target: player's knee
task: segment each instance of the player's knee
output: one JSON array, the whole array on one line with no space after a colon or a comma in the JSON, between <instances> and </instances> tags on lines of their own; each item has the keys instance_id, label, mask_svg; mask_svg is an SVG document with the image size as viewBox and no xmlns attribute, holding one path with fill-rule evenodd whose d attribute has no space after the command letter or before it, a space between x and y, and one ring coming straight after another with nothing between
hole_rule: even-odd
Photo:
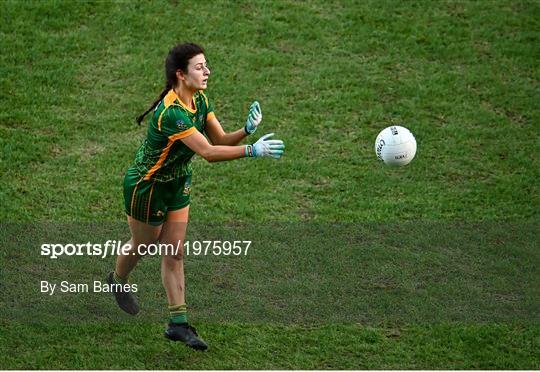
<instances>
[{"instance_id":1,"label":"player's knee","mask_svg":"<svg viewBox=\"0 0 540 372\"><path fill-rule=\"evenodd\" d=\"M178 244L165 244L166 248L170 248L163 251L164 260L169 261L172 263L179 262L177 261L182 261L184 257L184 250L182 245Z\"/></svg>"},{"instance_id":2,"label":"player's knee","mask_svg":"<svg viewBox=\"0 0 540 372\"><path fill-rule=\"evenodd\" d=\"M163 260L166 265L170 266L174 266L178 265L182 261L184 257L183 252L180 253L180 252L174 255L167 255L163 257Z\"/></svg>"},{"instance_id":3,"label":"player's knee","mask_svg":"<svg viewBox=\"0 0 540 372\"><path fill-rule=\"evenodd\" d=\"M175 255L169 256L172 260L176 261L180 261L184 259L184 257L183 252L181 252Z\"/></svg>"}]
</instances>

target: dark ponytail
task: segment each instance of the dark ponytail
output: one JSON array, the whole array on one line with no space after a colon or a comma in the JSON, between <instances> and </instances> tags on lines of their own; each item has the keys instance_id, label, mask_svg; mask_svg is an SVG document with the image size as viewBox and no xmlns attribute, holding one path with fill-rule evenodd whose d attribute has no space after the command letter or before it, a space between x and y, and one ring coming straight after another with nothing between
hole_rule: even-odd
<instances>
[{"instance_id":1,"label":"dark ponytail","mask_svg":"<svg viewBox=\"0 0 540 372\"><path fill-rule=\"evenodd\" d=\"M147 110L141 115L136 118L137 123L140 125L147 114L158 105L161 100L165 97L168 92L168 91L173 88L167 83L166 87L165 88L161 93L158 99L152 104L148 110Z\"/></svg>"},{"instance_id":2,"label":"dark ponytail","mask_svg":"<svg viewBox=\"0 0 540 372\"><path fill-rule=\"evenodd\" d=\"M170 50L165 62L165 72L166 82L164 90L160 94L158 99L141 115L136 118L137 123L140 125L144 119L144 117L158 105L160 101L164 99L168 92L178 84L176 73L177 69L186 73L189 61L193 57L200 54L204 54L204 49L196 44L190 43L184 43L176 46Z\"/></svg>"}]
</instances>

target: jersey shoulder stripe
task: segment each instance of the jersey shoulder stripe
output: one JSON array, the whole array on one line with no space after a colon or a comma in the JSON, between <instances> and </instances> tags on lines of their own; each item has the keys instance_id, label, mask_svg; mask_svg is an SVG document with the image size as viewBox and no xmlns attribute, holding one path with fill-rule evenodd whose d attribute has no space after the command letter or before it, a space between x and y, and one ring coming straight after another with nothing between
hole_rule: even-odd
<instances>
[{"instance_id":1,"label":"jersey shoulder stripe","mask_svg":"<svg viewBox=\"0 0 540 372\"><path fill-rule=\"evenodd\" d=\"M207 122L215 118L217 117L213 111L213 108L208 98L204 92L203 90L199 90L200 95L203 97L206 105L206 120Z\"/></svg>"},{"instance_id":2,"label":"jersey shoulder stripe","mask_svg":"<svg viewBox=\"0 0 540 372\"><path fill-rule=\"evenodd\" d=\"M207 111L209 108L209 102L207 97L203 91L201 90L199 90L199 92L203 97L205 99L206 107Z\"/></svg>"},{"instance_id":3,"label":"jersey shoulder stripe","mask_svg":"<svg viewBox=\"0 0 540 372\"><path fill-rule=\"evenodd\" d=\"M173 110L175 108L179 108L187 111L191 113L196 113L197 110L193 110L190 108L184 105L182 101L178 98L177 94L171 89L163 99L163 109L158 118L157 126L159 131L162 131L162 124L166 113L170 117L168 118L175 119L170 115L175 115L179 116L179 119L187 119L182 114L181 110ZM197 107L195 103L194 101L194 106ZM172 109L174 112L171 112Z\"/></svg>"},{"instance_id":4,"label":"jersey shoulder stripe","mask_svg":"<svg viewBox=\"0 0 540 372\"><path fill-rule=\"evenodd\" d=\"M174 91L174 90L171 89L166 95L163 99L163 105L164 107L160 114L158 118L158 130L161 131L161 127L163 116L169 107L173 105L175 100L176 100L177 96Z\"/></svg>"}]
</instances>

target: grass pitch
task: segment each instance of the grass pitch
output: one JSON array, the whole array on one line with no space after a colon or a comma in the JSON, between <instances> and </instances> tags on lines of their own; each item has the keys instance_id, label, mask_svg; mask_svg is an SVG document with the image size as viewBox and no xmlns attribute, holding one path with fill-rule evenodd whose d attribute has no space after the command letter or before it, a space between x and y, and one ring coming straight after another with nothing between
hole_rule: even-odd
<instances>
[{"instance_id":1,"label":"grass pitch","mask_svg":"<svg viewBox=\"0 0 540 372\"><path fill-rule=\"evenodd\" d=\"M69 369L115 368L144 369L339 369L460 368L538 369L540 276L538 271L539 153L539 3L533 1L453 2L293 2L116 2L4 1L0 3L0 174L1 269L0 274L0 368ZM252 99L260 100L265 118L255 137L271 132L286 142L286 155L279 161L263 159L211 164L195 159L189 239L206 238L221 239L229 233L254 241L252 254L242 258L188 257L186 263L190 316L212 348L204 355L167 342L161 336L167 302L158 280L159 259L145 259L132 278L142 284L139 296L145 312L130 320L113 307L111 298L99 294L46 296L38 292L39 280L102 280L115 258L67 257L55 261L39 255L39 243L48 240L127 239L121 192L122 178L147 130L133 122L163 88L163 60L171 46L186 39L205 46L212 71L208 91L226 131L241 127ZM376 162L373 146L378 131L391 124L404 125L415 134L418 144L417 158L406 168L392 169Z\"/></svg>"}]
</instances>

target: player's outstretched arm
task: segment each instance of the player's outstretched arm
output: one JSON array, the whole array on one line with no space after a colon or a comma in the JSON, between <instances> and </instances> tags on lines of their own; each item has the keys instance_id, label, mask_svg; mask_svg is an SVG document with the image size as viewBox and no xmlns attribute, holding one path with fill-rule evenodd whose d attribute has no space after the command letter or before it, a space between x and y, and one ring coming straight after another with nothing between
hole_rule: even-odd
<instances>
[{"instance_id":1,"label":"player's outstretched arm","mask_svg":"<svg viewBox=\"0 0 540 372\"><path fill-rule=\"evenodd\" d=\"M207 123L205 131L213 145L227 145L231 146L236 145L247 136L254 133L262 120L262 112L258 102L254 101L250 106L246 122L243 128L230 133L226 133L218 120L215 116L210 120Z\"/></svg>"},{"instance_id":2,"label":"player's outstretched arm","mask_svg":"<svg viewBox=\"0 0 540 372\"><path fill-rule=\"evenodd\" d=\"M285 147L282 141L269 139L274 135L273 133L265 135L252 145L240 146L213 145L209 143L205 136L198 132L192 134L180 140L192 150L210 162L224 161L236 159L244 157L270 157L278 159L282 156Z\"/></svg>"},{"instance_id":3,"label":"player's outstretched arm","mask_svg":"<svg viewBox=\"0 0 540 372\"><path fill-rule=\"evenodd\" d=\"M228 133L224 132L222 127L217 118L214 117L207 122L205 132L213 145L221 145L234 146L238 144L247 136L242 128L234 132Z\"/></svg>"}]
</instances>

